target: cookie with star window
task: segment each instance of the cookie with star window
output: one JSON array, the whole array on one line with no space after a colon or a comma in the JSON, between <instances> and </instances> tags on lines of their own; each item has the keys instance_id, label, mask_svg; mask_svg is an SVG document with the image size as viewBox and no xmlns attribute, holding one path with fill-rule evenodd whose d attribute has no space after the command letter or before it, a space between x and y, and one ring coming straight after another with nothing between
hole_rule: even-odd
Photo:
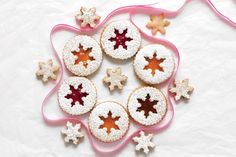
<instances>
[{"instance_id":1,"label":"cookie with star window","mask_svg":"<svg viewBox=\"0 0 236 157\"><path fill-rule=\"evenodd\" d=\"M97 93L96 89L94 85L91 81L84 77L70 77L66 79L65 79L60 87L58 91L58 97L59 105L63 111L71 115L81 115L86 113L90 111L94 106L97 100Z\"/></svg>"},{"instance_id":2,"label":"cookie with star window","mask_svg":"<svg viewBox=\"0 0 236 157\"><path fill-rule=\"evenodd\" d=\"M153 87L147 87L149 86L145 87L142 87L137 89L132 92L129 98L128 103L128 110L131 117L137 122L143 125L148 126L153 125L158 123L165 117L167 110L167 103L166 98L162 92L158 89Z\"/></svg>"},{"instance_id":3,"label":"cookie with star window","mask_svg":"<svg viewBox=\"0 0 236 157\"><path fill-rule=\"evenodd\" d=\"M148 84L158 84L162 83L170 78L175 68L175 61L173 56L171 53L171 51L163 46L155 44L150 44L152 45L144 46L136 55L133 64L135 72L139 78L143 81Z\"/></svg>"},{"instance_id":4,"label":"cookie with star window","mask_svg":"<svg viewBox=\"0 0 236 157\"><path fill-rule=\"evenodd\" d=\"M64 48L63 51L63 59L66 66L68 70L72 72L74 74L80 76L87 76L95 72L100 66L102 62L102 52L99 44L92 38L88 36L84 35L80 35L73 37L66 43Z\"/></svg>"},{"instance_id":5,"label":"cookie with star window","mask_svg":"<svg viewBox=\"0 0 236 157\"><path fill-rule=\"evenodd\" d=\"M113 58L118 59L127 59L135 55L136 53L139 49L141 42L141 38L140 34L138 30L131 22L127 21L115 21L113 22L112 22L107 26L104 29L101 36L101 46L105 53Z\"/></svg>"},{"instance_id":6,"label":"cookie with star window","mask_svg":"<svg viewBox=\"0 0 236 157\"><path fill-rule=\"evenodd\" d=\"M123 106L115 102L109 101L105 102L103 102L97 105L92 111L89 117L89 127L92 134L93 135L98 139L103 142L112 142L116 141L120 139L125 135L128 130L129 126L129 118L127 113Z\"/></svg>"}]
</instances>

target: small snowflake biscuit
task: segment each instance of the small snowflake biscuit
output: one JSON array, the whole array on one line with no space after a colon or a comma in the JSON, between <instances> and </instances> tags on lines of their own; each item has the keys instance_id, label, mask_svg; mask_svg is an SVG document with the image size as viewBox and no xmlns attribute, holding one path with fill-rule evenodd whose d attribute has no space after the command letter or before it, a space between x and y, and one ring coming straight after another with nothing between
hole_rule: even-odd
<instances>
[{"instance_id":1,"label":"small snowflake biscuit","mask_svg":"<svg viewBox=\"0 0 236 157\"><path fill-rule=\"evenodd\" d=\"M151 15L150 17L150 21L149 21L146 26L149 30L150 28L152 33L154 35L157 35L155 34L159 31L161 34L165 34L166 32L165 27L169 26L170 24L170 22L166 20L165 21L165 17L164 14L161 14L158 16Z\"/></svg>"},{"instance_id":2,"label":"small snowflake biscuit","mask_svg":"<svg viewBox=\"0 0 236 157\"><path fill-rule=\"evenodd\" d=\"M162 46L156 44L152 44L144 47L138 52L134 60L133 66L136 73L139 78L145 82L149 84L159 84L169 79L173 72L175 68L175 61L170 51L166 48Z\"/></svg>"},{"instance_id":3,"label":"small snowflake biscuit","mask_svg":"<svg viewBox=\"0 0 236 157\"><path fill-rule=\"evenodd\" d=\"M138 138L137 136L133 138L133 141L139 143L137 144L135 149L138 151L140 151L142 149L145 154L148 154L149 152L149 147L154 148L155 146L155 144L151 141L153 137L153 134L148 134L147 137L143 131L142 132L141 130L140 135Z\"/></svg>"},{"instance_id":4,"label":"small snowflake biscuit","mask_svg":"<svg viewBox=\"0 0 236 157\"><path fill-rule=\"evenodd\" d=\"M165 116L167 111L167 103L166 99L164 95L161 91L156 88L150 87L142 87L135 90L134 91L130 96L128 102L128 110L130 114L130 115L134 120L143 125L149 126L152 125L159 123Z\"/></svg>"},{"instance_id":5,"label":"small snowflake biscuit","mask_svg":"<svg viewBox=\"0 0 236 157\"><path fill-rule=\"evenodd\" d=\"M97 96L96 88L95 87L91 81L86 78L82 77L70 77L66 79L65 79L62 84L59 90L58 91L58 96L59 104L63 111L64 111L69 114L74 115L80 115L88 112L92 109L96 102Z\"/></svg>"},{"instance_id":6,"label":"small snowflake biscuit","mask_svg":"<svg viewBox=\"0 0 236 157\"><path fill-rule=\"evenodd\" d=\"M110 56L116 59L127 59L135 55L139 48L141 43L141 38L140 34L138 30L131 22L127 21L114 21L116 22L111 22L104 30L102 33L101 38L101 45L105 53Z\"/></svg>"},{"instance_id":7,"label":"small snowflake biscuit","mask_svg":"<svg viewBox=\"0 0 236 157\"><path fill-rule=\"evenodd\" d=\"M75 124L74 127L72 123L68 121L66 125L67 129L63 129L61 132L64 136L65 134L64 141L67 143L71 141L69 140L73 141L73 142L75 145L79 143L79 138L81 138L85 136L79 131L81 127L81 125L79 124Z\"/></svg>"},{"instance_id":8,"label":"small snowflake biscuit","mask_svg":"<svg viewBox=\"0 0 236 157\"><path fill-rule=\"evenodd\" d=\"M125 83L127 81L128 77L124 75L121 74L121 68L119 67L114 70L110 69L107 69L107 75L109 76L105 76L103 80L104 82L109 84L109 90L112 91L116 88L114 87L118 87L118 89L123 89L123 84L121 83Z\"/></svg>"},{"instance_id":9,"label":"small snowflake biscuit","mask_svg":"<svg viewBox=\"0 0 236 157\"><path fill-rule=\"evenodd\" d=\"M92 134L98 139L104 142L113 142L118 140L122 138L126 133L129 127L129 118L127 113L125 109L119 104L115 102L108 101L106 102L101 103L94 108L91 113L89 119L89 127L91 131Z\"/></svg>"},{"instance_id":10,"label":"small snowflake biscuit","mask_svg":"<svg viewBox=\"0 0 236 157\"><path fill-rule=\"evenodd\" d=\"M193 91L194 89L193 87L189 86L189 79L183 79L185 80L181 80L175 81L175 87L171 88L170 91L171 92L176 94L175 96L175 100L177 101L182 97L187 99L191 98L190 97L189 93Z\"/></svg>"},{"instance_id":11,"label":"small snowflake biscuit","mask_svg":"<svg viewBox=\"0 0 236 157\"><path fill-rule=\"evenodd\" d=\"M102 52L100 47L98 43L92 38L88 36L84 35L79 35L70 39L65 45L63 52L63 59L67 69L76 75L81 76L87 76L93 73L100 67L102 60Z\"/></svg>"},{"instance_id":12,"label":"small snowflake biscuit","mask_svg":"<svg viewBox=\"0 0 236 157\"><path fill-rule=\"evenodd\" d=\"M53 63L52 59L50 59L46 62L39 62L38 64L39 68L37 72L36 71L36 76L38 77L42 77L42 81L45 82L47 82L50 77L51 79L56 80L57 78L57 72L59 71L60 67L57 65L53 65Z\"/></svg>"},{"instance_id":13,"label":"small snowflake biscuit","mask_svg":"<svg viewBox=\"0 0 236 157\"><path fill-rule=\"evenodd\" d=\"M78 20L80 23L81 21L80 26L82 27L86 27L88 25L93 28L94 28L96 24L95 25L95 21L101 20L100 19L101 17L96 14L96 8L94 7L88 9L84 7L81 7L80 12L81 13L79 13L75 16L76 20Z\"/></svg>"}]
</instances>

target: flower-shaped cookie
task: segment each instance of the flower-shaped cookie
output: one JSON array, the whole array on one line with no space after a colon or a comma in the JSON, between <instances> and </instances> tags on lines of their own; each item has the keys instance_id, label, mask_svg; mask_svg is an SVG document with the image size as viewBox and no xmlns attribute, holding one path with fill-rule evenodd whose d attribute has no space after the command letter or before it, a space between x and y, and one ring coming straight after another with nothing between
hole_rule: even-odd
<instances>
[{"instance_id":1,"label":"flower-shaped cookie","mask_svg":"<svg viewBox=\"0 0 236 157\"><path fill-rule=\"evenodd\" d=\"M70 77L66 79L65 79L60 88L58 92L58 96L59 104L63 111L67 112L68 114L75 115L80 115L86 113L91 110L96 102L97 98L97 94L96 89L92 82L86 78L82 77Z\"/></svg>"},{"instance_id":2,"label":"flower-shaped cookie","mask_svg":"<svg viewBox=\"0 0 236 157\"><path fill-rule=\"evenodd\" d=\"M159 84L167 80L172 74L174 70L175 66L175 62L173 57L170 51L162 46L156 44L152 44L144 47L138 52L135 58L133 65L134 65L134 69L138 77L145 82L149 84Z\"/></svg>"},{"instance_id":3,"label":"flower-shaped cookie","mask_svg":"<svg viewBox=\"0 0 236 157\"><path fill-rule=\"evenodd\" d=\"M156 124L160 122L164 117L167 111L167 104L166 99L164 95L161 91L156 88L150 87L142 87L137 89L130 95L128 103L128 110L132 118L139 123L147 126Z\"/></svg>"},{"instance_id":4,"label":"flower-shaped cookie","mask_svg":"<svg viewBox=\"0 0 236 157\"><path fill-rule=\"evenodd\" d=\"M104 142L112 142L116 141L120 139L124 136L127 131L129 127L129 118L127 113L125 109L119 104L115 102L112 102L108 101L97 105L92 111L89 118L89 127L91 131L92 134L98 139Z\"/></svg>"},{"instance_id":5,"label":"flower-shaped cookie","mask_svg":"<svg viewBox=\"0 0 236 157\"><path fill-rule=\"evenodd\" d=\"M131 22L127 21L115 21L106 26L101 36L101 44L103 49L105 53L114 58L119 59L126 59L132 57L138 50L140 46L141 42L141 38L140 34L138 30Z\"/></svg>"},{"instance_id":6,"label":"flower-shaped cookie","mask_svg":"<svg viewBox=\"0 0 236 157\"><path fill-rule=\"evenodd\" d=\"M84 7L81 7L80 12L81 13L79 13L75 16L76 20L80 21L81 22L80 25L82 27L84 27L88 25L93 28L94 26L95 28L96 23L95 25L95 21L98 21L101 17L97 15L96 14L96 8L94 7L88 9Z\"/></svg>"},{"instance_id":7,"label":"flower-shaped cookie","mask_svg":"<svg viewBox=\"0 0 236 157\"><path fill-rule=\"evenodd\" d=\"M102 52L100 47L98 43L92 38L88 36L84 35L79 35L70 39L65 45L63 52L63 59L67 69L76 75L81 76L85 76L89 75L93 73L98 69L101 64L102 60Z\"/></svg>"}]
</instances>

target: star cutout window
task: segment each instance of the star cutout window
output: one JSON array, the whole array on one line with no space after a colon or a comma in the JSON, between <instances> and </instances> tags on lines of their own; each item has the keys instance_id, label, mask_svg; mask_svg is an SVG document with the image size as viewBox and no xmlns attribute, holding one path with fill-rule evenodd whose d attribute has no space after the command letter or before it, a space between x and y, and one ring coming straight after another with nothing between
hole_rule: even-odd
<instances>
[{"instance_id":1,"label":"star cutout window","mask_svg":"<svg viewBox=\"0 0 236 157\"><path fill-rule=\"evenodd\" d=\"M158 70L164 72L163 68L159 65L164 62L165 59L159 59L155 58L157 57L156 51L151 59L149 57L145 57L145 59L148 63L149 64L145 66L144 69L145 70L151 69L152 72L150 73L154 76L155 75L155 71Z\"/></svg>"},{"instance_id":2,"label":"star cutout window","mask_svg":"<svg viewBox=\"0 0 236 157\"><path fill-rule=\"evenodd\" d=\"M147 118L149 116L149 112L156 113L157 113L156 108L155 110L154 105L155 105L159 102L156 100L152 101L150 100L150 96L148 93L145 99L145 101L144 101L141 99L137 99L139 104L141 104L141 106L137 108L136 112L137 111L139 112L144 111L144 116Z\"/></svg>"},{"instance_id":3,"label":"star cutout window","mask_svg":"<svg viewBox=\"0 0 236 157\"><path fill-rule=\"evenodd\" d=\"M89 55L92 50L92 48L87 48L85 51L82 45L80 43L79 47L79 51L74 51L71 53L75 56L76 56L75 64L80 64L78 63L82 62L84 67L87 68L88 64L88 61L91 61L96 60L91 56Z\"/></svg>"},{"instance_id":4,"label":"star cutout window","mask_svg":"<svg viewBox=\"0 0 236 157\"><path fill-rule=\"evenodd\" d=\"M110 134L111 130L111 128L118 130L119 130L119 127L114 123L119 120L120 117L117 117L113 118L112 115L111 111L109 111L108 116L107 118L106 118L102 116L98 117L105 123L103 124L98 128L101 129L105 128L107 129L107 133Z\"/></svg>"},{"instance_id":5,"label":"star cutout window","mask_svg":"<svg viewBox=\"0 0 236 157\"><path fill-rule=\"evenodd\" d=\"M83 102L82 98L87 96L89 94L85 92L83 92L81 91L83 87L82 88L82 84L80 84L77 89L73 88L75 87L70 85L70 88L71 94L67 94L65 97L67 99L72 99L71 107L72 107L74 106L76 102L79 102L80 105L84 106L84 100Z\"/></svg>"},{"instance_id":6,"label":"star cutout window","mask_svg":"<svg viewBox=\"0 0 236 157\"><path fill-rule=\"evenodd\" d=\"M115 41L114 49L116 49L121 45L124 49L128 50L127 49L126 41L130 41L134 39L127 37L126 38L127 30L126 28L123 32L123 33L120 34L118 30L116 28L115 30L114 34L115 32L115 37L110 38L109 40L111 41Z\"/></svg>"}]
</instances>

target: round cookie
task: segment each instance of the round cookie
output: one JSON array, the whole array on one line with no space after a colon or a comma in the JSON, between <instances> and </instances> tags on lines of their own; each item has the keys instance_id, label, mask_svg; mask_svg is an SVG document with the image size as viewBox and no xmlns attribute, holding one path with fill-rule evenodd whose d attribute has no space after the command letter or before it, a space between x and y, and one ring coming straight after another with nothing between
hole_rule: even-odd
<instances>
[{"instance_id":1,"label":"round cookie","mask_svg":"<svg viewBox=\"0 0 236 157\"><path fill-rule=\"evenodd\" d=\"M98 43L92 38L88 36L84 35L80 35L73 37L66 43L64 48L63 51L63 59L66 66L68 70L72 72L74 74L80 76L87 76L93 73L98 69L101 64L102 60L102 52L100 47Z\"/></svg>"},{"instance_id":2,"label":"round cookie","mask_svg":"<svg viewBox=\"0 0 236 157\"><path fill-rule=\"evenodd\" d=\"M152 44L144 47L139 51L135 57L133 65L136 73L139 78L145 82L149 84L159 84L165 81L170 78L175 68L175 61L173 56L170 51L166 48L162 46L156 44Z\"/></svg>"},{"instance_id":3,"label":"round cookie","mask_svg":"<svg viewBox=\"0 0 236 157\"><path fill-rule=\"evenodd\" d=\"M166 114L167 110L167 103L166 99L164 95L161 91L156 88L150 87L142 87L135 90L134 91L130 96L128 102L128 110L130 114L130 115L134 120L143 125L148 126L153 125L158 123L163 119Z\"/></svg>"},{"instance_id":4,"label":"round cookie","mask_svg":"<svg viewBox=\"0 0 236 157\"><path fill-rule=\"evenodd\" d=\"M127 113L125 109L119 104L115 102L109 101L101 103L94 108L91 113L89 119L89 127L91 132L95 137L101 141L106 142L113 142L118 140L122 138L126 133L129 127L129 118Z\"/></svg>"},{"instance_id":5,"label":"round cookie","mask_svg":"<svg viewBox=\"0 0 236 157\"><path fill-rule=\"evenodd\" d=\"M101 44L103 49L105 53L113 58L118 59L127 59L135 55L139 48L141 43L141 38L140 34L138 30L131 22L127 21L114 21L116 22L112 22L107 26L106 26L102 33L101 38Z\"/></svg>"},{"instance_id":6,"label":"round cookie","mask_svg":"<svg viewBox=\"0 0 236 157\"><path fill-rule=\"evenodd\" d=\"M58 91L58 95L59 105L60 106L62 110L71 115L80 115L88 112L92 109L95 104L97 100L97 94L96 89L94 85L91 81L86 78L82 77L70 77L66 79L65 79L60 87Z\"/></svg>"}]
</instances>

